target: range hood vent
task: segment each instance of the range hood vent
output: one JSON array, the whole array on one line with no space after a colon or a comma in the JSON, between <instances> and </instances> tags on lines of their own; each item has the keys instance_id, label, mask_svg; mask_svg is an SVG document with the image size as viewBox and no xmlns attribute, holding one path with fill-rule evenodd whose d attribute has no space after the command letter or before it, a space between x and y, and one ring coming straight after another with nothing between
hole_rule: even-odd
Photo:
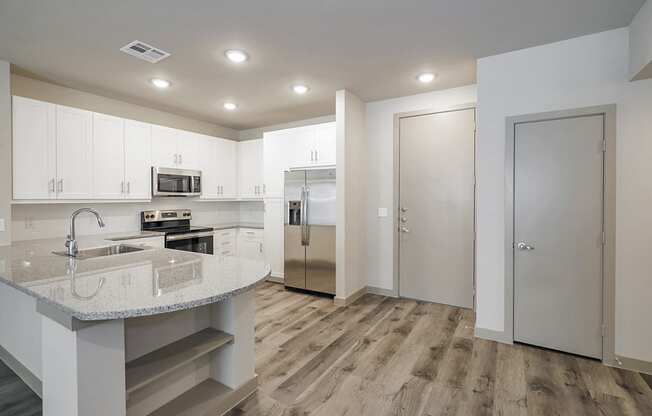
<instances>
[{"instance_id":1,"label":"range hood vent","mask_svg":"<svg viewBox=\"0 0 652 416\"><path fill-rule=\"evenodd\" d=\"M162 60L170 56L170 53L166 52L162 50L140 41L136 40L119 49L128 54L151 63L157 63Z\"/></svg>"}]
</instances>

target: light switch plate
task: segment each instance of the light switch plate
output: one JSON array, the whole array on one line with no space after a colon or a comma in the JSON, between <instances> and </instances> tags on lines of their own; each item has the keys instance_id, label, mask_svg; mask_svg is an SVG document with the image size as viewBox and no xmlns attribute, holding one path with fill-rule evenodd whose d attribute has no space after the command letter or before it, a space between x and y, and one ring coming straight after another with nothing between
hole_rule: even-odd
<instances>
[{"instance_id":1,"label":"light switch plate","mask_svg":"<svg viewBox=\"0 0 652 416\"><path fill-rule=\"evenodd\" d=\"M378 217L387 217L388 215L388 209L386 208L378 208Z\"/></svg>"},{"instance_id":2,"label":"light switch plate","mask_svg":"<svg viewBox=\"0 0 652 416\"><path fill-rule=\"evenodd\" d=\"M5 230L5 221L4 219L0 219L0 232L4 232Z\"/></svg>"}]
</instances>

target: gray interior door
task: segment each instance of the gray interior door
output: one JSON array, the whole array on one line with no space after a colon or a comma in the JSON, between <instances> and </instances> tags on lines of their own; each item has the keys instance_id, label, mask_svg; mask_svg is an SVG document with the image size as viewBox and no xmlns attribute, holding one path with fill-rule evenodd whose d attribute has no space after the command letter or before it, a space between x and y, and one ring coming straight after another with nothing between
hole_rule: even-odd
<instances>
[{"instance_id":1,"label":"gray interior door","mask_svg":"<svg viewBox=\"0 0 652 416\"><path fill-rule=\"evenodd\" d=\"M469 308L473 306L474 244L474 165L475 109L462 110L402 118L399 127L399 147L400 157L399 180L400 191L399 288L400 296Z\"/></svg>"},{"instance_id":2,"label":"gray interior door","mask_svg":"<svg viewBox=\"0 0 652 416\"><path fill-rule=\"evenodd\" d=\"M603 195L603 115L597 115L517 124L515 128L514 193L514 335L517 341L596 358L602 358L602 314L603 298L602 267Z\"/></svg>"}]
</instances>

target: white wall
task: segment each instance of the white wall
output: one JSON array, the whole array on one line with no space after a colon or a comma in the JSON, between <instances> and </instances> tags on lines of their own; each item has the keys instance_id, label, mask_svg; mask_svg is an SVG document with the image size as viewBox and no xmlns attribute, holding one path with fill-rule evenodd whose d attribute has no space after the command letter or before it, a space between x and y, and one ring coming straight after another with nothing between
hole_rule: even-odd
<instances>
[{"instance_id":1,"label":"white wall","mask_svg":"<svg viewBox=\"0 0 652 416\"><path fill-rule=\"evenodd\" d=\"M652 1L647 1L642 7L632 22L630 28L630 78L635 79L652 78Z\"/></svg>"},{"instance_id":2,"label":"white wall","mask_svg":"<svg viewBox=\"0 0 652 416\"><path fill-rule=\"evenodd\" d=\"M336 252L336 299L343 300L367 286L366 257L366 210L364 202L367 194L366 153L368 148L366 140L365 103L348 91L341 90L336 92L337 156L337 209Z\"/></svg>"},{"instance_id":3,"label":"white wall","mask_svg":"<svg viewBox=\"0 0 652 416\"><path fill-rule=\"evenodd\" d=\"M11 232L11 209L10 202L12 198L12 177L11 173L12 169L11 134L11 105L10 82L10 66L8 62L0 61L0 220L4 220L4 231L0 231L0 245L8 245L12 241Z\"/></svg>"},{"instance_id":4,"label":"white wall","mask_svg":"<svg viewBox=\"0 0 652 416\"><path fill-rule=\"evenodd\" d=\"M285 123L250 129L240 131L238 140L242 141L262 139L265 132L287 129L331 122L335 121L335 115L327 115L319 117L301 120Z\"/></svg>"},{"instance_id":5,"label":"white wall","mask_svg":"<svg viewBox=\"0 0 652 416\"><path fill-rule=\"evenodd\" d=\"M367 103L366 110L367 148L368 170L367 174L368 188L366 207L367 234L368 286L393 291L393 256L394 244L392 220L394 195L393 156L394 114L429 109L445 109L458 105L476 102L476 86L472 85L464 87L409 96L393 99ZM388 208L388 216L380 218L377 215L378 208Z\"/></svg>"},{"instance_id":6,"label":"white wall","mask_svg":"<svg viewBox=\"0 0 652 416\"><path fill-rule=\"evenodd\" d=\"M652 362L652 333L649 329L649 317L652 310L649 296L652 288L652 222L649 215L652 199L651 185L652 177L652 132L649 119L652 112L652 88L649 81L629 82L628 29L624 28L478 60L478 136L477 281L477 327L500 332L504 330L505 223L504 218L505 166L505 119L510 116L617 103L617 153L616 294L616 355Z\"/></svg>"},{"instance_id":7,"label":"white wall","mask_svg":"<svg viewBox=\"0 0 652 416\"><path fill-rule=\"evenodd\" d=\"M12 209L14 231L13 236L14 241L44 238L53 238L64 237L68 232L70 214L76 209L85 206L97 209L102 215L107 226L100 230L93 216L80 216L76 223L78 235L88 235L119 232L127 232L140 230L140 212L145 210L162 209L181 209L188 208L192 210L193 217L192 224L201 225L222 224L243 221L262 223L263 210L262 203L214 202L198 202L183 198L156 198L150 203L106 203L82 204L14 205Z\"/></svg>"}]
</instances>

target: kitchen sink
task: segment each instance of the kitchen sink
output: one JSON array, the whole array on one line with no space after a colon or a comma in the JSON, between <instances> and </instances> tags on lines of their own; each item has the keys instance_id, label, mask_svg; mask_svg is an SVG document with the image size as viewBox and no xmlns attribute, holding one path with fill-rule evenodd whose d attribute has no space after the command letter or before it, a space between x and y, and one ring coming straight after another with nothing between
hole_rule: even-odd
<instances>
[{"instance_id":1,"label":"kitchen sink","mask_svg":"<svg viewBox=\"0 0 652 416\"><path fill-rule=\"evenodd\" d=\"M120 244L118 245L114 245L102 247L79 250L77 254L74 258L81 260L85 259L109 256L136 252L145 250L147 248ZM54 254L63 256L70 257L67 251L55 251Z\"/></svg>"}]
</instances>

